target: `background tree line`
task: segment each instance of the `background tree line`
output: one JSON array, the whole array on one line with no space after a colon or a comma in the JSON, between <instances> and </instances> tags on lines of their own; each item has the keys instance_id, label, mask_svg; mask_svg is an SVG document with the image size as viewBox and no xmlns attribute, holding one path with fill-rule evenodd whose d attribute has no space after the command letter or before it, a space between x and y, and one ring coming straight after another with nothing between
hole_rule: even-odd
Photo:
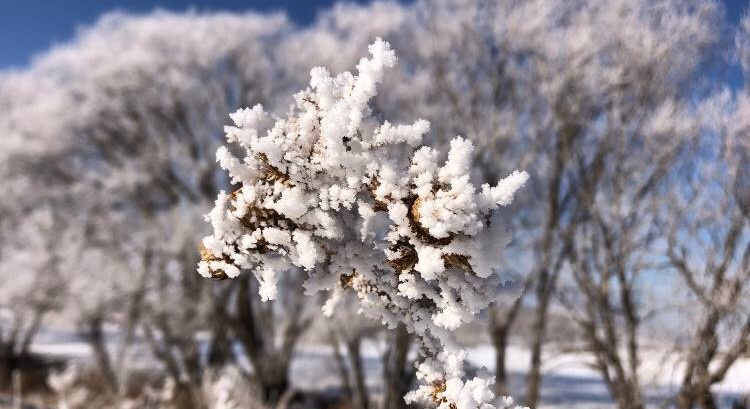
<instances>
[{"instance_id":1,"label":"background tree line","mask_svg":"<svg viewBox=\"0 0 750 409\"><path fill-rule=\"evenodd\" d=\"M90 345L109 397L126 395L132 372L128 357L135 344L144 344L177 388L176 396L195 407L207 406L203 379L212 367L236 366L266 404L277 405L290 387L290 366L300 340L313 325L320 306L303 298L301 278L290 273L278 301L261 304L253 277L208 284L195 273L198 243L206 228L202 220L218 190L229 186L213 158L230 111L259 103L280 114L292 103L285 96L307 82L310 66L323 65L335 72L352 67L373 37L383 36L401 57L395 76L387 79L372 109L393 120L423 117L432 121L431 143L440 147L458 133L476 143L477 181L490 181L514 168L528 169L532 183L513 206L518 217L503 269L516 272L525 289L516 303L497 305L488 318L488 334L496 350L497 390L507 394L506 353L512 339L530 347L531 359L522 402L533 407L539 405L544 358L556 350L549 345L550 316L563 316L575 325L577 337L564 347L588 352L619 408L642 408L648 404L641 370L647 341L670 319L682 323L667 331L683 366L679 388L663 402L682 408L718 406L710 390L748 350L750 339L750 96L747 84L728 84L728 69L750 74L750 17L732 28L719 4L710 1L646 0L515 1L449 0L408 5L382 1L365 6L338 4L309 27L295 27L284 15L180 14L161 12L143 16L109 14L69 43L40 56L29 69L0 74L0 175L0 384L9 384L11 371L28 356L35 336L49 320L71 324ZM316 330L332 345L343 389L354 407L398 407L414 376L409 334L402 329L387 332L354 314L340 313L331 325ZM384 340L382 393L368 388L362 348L367 339ZM112 327L117 334L114 351L107 335ZM518 331L520 317L527 317L527 330Z\"/></svg>"}]
</instances>

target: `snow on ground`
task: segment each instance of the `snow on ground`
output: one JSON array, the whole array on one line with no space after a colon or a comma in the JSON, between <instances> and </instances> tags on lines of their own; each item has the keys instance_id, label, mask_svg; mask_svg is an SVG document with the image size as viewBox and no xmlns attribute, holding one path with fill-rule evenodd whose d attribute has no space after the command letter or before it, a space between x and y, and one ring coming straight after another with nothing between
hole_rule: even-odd
<instances>
[{"instance_id":1,"label":"snow on ground","mask_svg":"<svg viewBox=\"0 0 750 409\"><path fill-rule=\"evenodd\" d=\"M607 388L596 370L591 367L592 357L584 353L557 353L549 352L544 355L542 400L544 408L568 408L572 406L579 408L602 408L613 407ZM643 351L641 377L646 386L647 401L650 407L661 407L666 397L675 396L680 379L681 369L676 355L657 350ZM750 393L750 359L744 359L737 362L724 381L713 388L721 407L730 407L733 400L740 396ZM509 372L511 391L523 391L525 378L530 360L530 350L520 346L510 346L506 366ZM469 362L473 365L494 370L495 362L495 351L491 345L482 345L469 350Z\"/></svg>"},{"instance_id":2,"label":"snow on ground","mask_svg":"<svg viewBox=\"0 0 750 409\"><path fill-rule=\"evenodd\" d=\"M542 408L614 408L607 389L599 374L589 366L591 358L583 353L547 353L543 370ZM328 346L305 345L300 348L292 368L292 381L298 388L319 390L336 387L338 383L336 364L332 357L331 350ZM644 353L643 378L649 385L646 390L649 407L661 407L666 397L674 396L679 378L679 366L675 366L674 360L663 365L665 354L656 350ZM726 380L714 388L721 406L729 409L733 400L739 396L750 393L750 358L738 362L728 375ZM509 372L511 391L523 391L530 355L529 350L521 346L510 346L508 353L507 367ZM383 347L370 344L364 350L369 385L375 391L379 390L380 356ZM495 351L491 345L481 345L468 350L470 363L477 367L484 367L492 371L495 365Z\"/></svg>"},{"instance_id":3,"label":"snow on ground","mask_svg":"<svg viewBox=\"0 0 750 409\"><path fill-rule=\"evenodd\" d=\"M550 351L545 354L543 372L542 408L614 408L607 389L597 372L589 366L591 358L584 353L558 353ZM339 385L338 370L330 347L326 345L305 344L301 346L296 353L291 370L291 381L296 388L303 390L322 390L335 388ZM657 350L644 351L642 380L648 384L646 392L649 407L657 407L664 403L665 397L673 396L679 380L680 368L675 356L666 354ZM33 346L34 352L55 357L84 361L89 360L90 352L86 343L74 335L61 331L48 330L44 332ZM750 359L743 359L736 364L723 382L714 388L722 408L729 408L733 399L744 394L750 394ZM517 391L516 398L523 391L530 355L528 349L520 345L510 346L506 363L509 373L511 391ZM363 350L368 384L376 394L380 387L381 356L384 346L378 343L365 343ZM495 351L491 345L479 345L468 350L470 365L495 370ZM154 364L144 346L136 346L131 352L131 356L138 366Z\"/></svg>"}]
</instances>

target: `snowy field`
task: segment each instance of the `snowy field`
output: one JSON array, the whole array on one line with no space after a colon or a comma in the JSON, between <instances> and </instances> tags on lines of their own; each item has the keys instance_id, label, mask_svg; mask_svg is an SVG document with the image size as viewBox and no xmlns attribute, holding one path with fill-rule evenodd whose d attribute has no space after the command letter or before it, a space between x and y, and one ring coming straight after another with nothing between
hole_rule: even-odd
<instances>
[{"instance_id":1,"label":"snowy field","mask_svg":"<svg viewBox=\"0 0 750 409\"><path fill-rule=\"evenodd\" d=\"M614 408L606 387L598 373L586 364L592 360L584 353L560 353L548 352L543 368L544 378L542 393L542 408ZM299 347L291 369L292 383L297 390L320 391L337 388L340 382L330 346L317 344L306 344ZM680 377L680 367L675 358L656 350L644 353L642 378L647 387L648 407L665 407L665 397L674 396ZM84 363L90 359L87 343L70 334L49 331L44 333L33 347L33 352ZM739 360L724 381L713 389L721 408L730 408L733 401L740 396L750 393L750 359ZM528 349L515 345L509 348L507 365L510 379L511 391L523 391L530 355ZM376 393L380 386L380 358L384 346L371 343L365 345L366 372L369 386ZM480 345L468 349L468 361L474 366L494 371L495 355L492 345ZM145 349L136 348L131 353L134 364L143 367L152 362Z\"/></svg>"}]
</instances>

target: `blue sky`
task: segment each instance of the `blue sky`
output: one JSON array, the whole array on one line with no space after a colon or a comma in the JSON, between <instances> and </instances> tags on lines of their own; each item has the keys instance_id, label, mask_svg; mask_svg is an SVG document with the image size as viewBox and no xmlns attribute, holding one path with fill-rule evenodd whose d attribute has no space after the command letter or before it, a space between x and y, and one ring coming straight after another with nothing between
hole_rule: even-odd
<instances>
[{"instance_id":1,"label":"blue sky","mask_svg":"<svg viewBox=\"0 0 750 409\"><path fill-rule=\"evenodd\" d=\"M269 1L251 0L0 0L0 69L26 66L32 57L54 45L71 39L75 34L77 27L91 24L103 13L114 10L123 10L140 13L148 12L158 8L179 11L190 9L236 11L257 10L262 11L285 10L296 23L303 25L312 21L319 10L329 7L336 0L273 0ZM729 19L736 22L750 0L722 0L726 5ZM361 4L368 0L356 0Z\"/></svg>"},{"instance_id":2,"label":"blue sky","mask_svg":"<svg viewBox=\"0 0 750 409\"><path fill-rule=\"evenodd\" d=\"M330 7L336 0L274 0L270 1L252 0L0 0L0 69L27 65L33 55L42 52L52 46L71 39L75 34L77 27L91 24L104 13L115 10L122 10L140 13L148 12L158 8L177 11L192 9L203 11L245 11L249 10L266 11L285 10L297 24L306 24L312 21L319 10ZM359 4L367 0L358 0Z\"/></svg>"}]
</instances>

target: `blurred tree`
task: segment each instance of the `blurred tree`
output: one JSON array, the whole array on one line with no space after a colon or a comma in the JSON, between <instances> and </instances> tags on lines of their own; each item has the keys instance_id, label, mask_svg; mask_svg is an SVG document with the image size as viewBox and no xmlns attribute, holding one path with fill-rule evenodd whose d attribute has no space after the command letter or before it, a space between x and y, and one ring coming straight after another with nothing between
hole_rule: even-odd
<instances>
[{"instance_id":1,"label":"blurred tree","mask_svg":"<svg viewBox=\"0 0 750 409\"><path fill-rule=\"evenodd\" d=\"M510 225L517 234L500 269L527 280L523 299L501 304L493 311L490 331L497 350L497 391L506 393L505 353L524 302L534 307L526 404L538 405L549 311L558 303L574 318L600 373L621 407L643 406L640 369L643 324L656 312L648 277L656 261L665 261L680 273L679 290L692 294L691 312L701 311L697 333L688 334L687 366L680 399L682 405L711 403L710 386L721 380L743 347L742 296L720 300L700 294L742 292L748 182L746 91L705 99L706 69L723 45L724 24L716 2L666 0L597 2L443 0L404 5L393 2L334 6L309 27L295 29L281 16L158 13L141 17L113 14L83 32L75 42L42 56L29 70L0 74L0 127L4 148L0 154L0 296L2 339L6 356L27 351L45 317L61 309L91 343L100 368L115 392L123 389L129 346L142 333L172 379L201 400L204 369L242 362L231 346L235 338L254 368L246 372L272 401L287 387L291 352L308 322L293 278L280 287L289 296L271 307L255 298L256 278L208 286L193 273L198 237L206 232L199 219L228 181L213 164L228 111L262 102L272 112L286 112L292 93L308 82L310 66L323 65L337 72L354 65L374 36L384 36L399 52L399 63L370 104L375 115L397 122L422 117L432 120L426 140L440 148L458 133L476 143L474 181L493 181L515 167L531 170L530 192L519 195ZM409 337L395 332L385 374L404 374L401 381L387 382L384 396L400 396L410 374ZM360 406L373 405L364 396L357 355L365 330L334 331L347 351L350 385ZM748 18L735 42L746 75L750 59L747 45ZM124 336L113 351L107 329L112 323ZM702 370L710 363L726 370Z\"/></svg>"},{"instance_id":2,"label":"blurred tree","mask_svg":"<svg viewBox=\"0 0 750 409\"><path fill-rule=\"evenodd\" d=\"M674 185L668 200L659 204L664 230L668 232L667 255L670 264L679 274L689 295L690 319L694 324L685 331L688 337L683 352L685 366L676 400L677 407L688 409L697 406L706 409L719 407L711 391L712 386L724 380L736 361L750 350L750 286L750 203L748 193L750 189L750 101L746 88L734 97L725 90L706 100L702 106L707 126L706 135L694 142L688 154L689 164L679 177L684 183Z\"/></svg>"}]
</instances>

